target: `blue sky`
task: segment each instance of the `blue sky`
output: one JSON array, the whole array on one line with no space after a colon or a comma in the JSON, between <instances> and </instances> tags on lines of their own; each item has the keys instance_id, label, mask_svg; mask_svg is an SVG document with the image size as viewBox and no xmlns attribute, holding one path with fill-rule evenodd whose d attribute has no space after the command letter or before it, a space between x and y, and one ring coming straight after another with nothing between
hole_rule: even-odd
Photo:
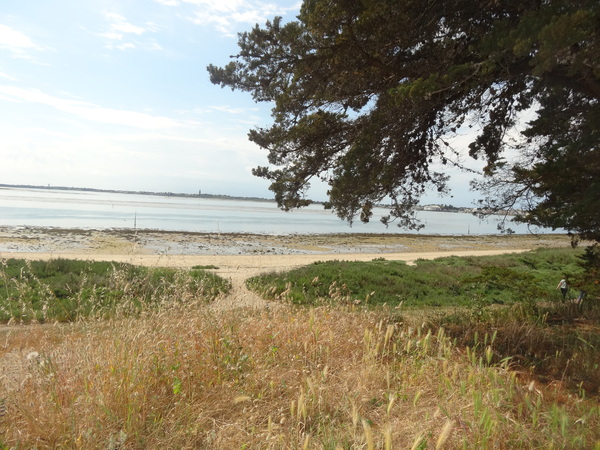
<instances>
[{"instance_id":1,"label":"blue sky","mask_svg":"<svg viewBox=\"0 0 600 450\"><path fill-rule=\"evenodd\" d=\"M78 0L29 1L4 1L0 13L0 183L54 185L157 191L221 193L225 194L271 196L267 181L252 177L251 167L266 163L266 154L247 139L248 129L269 123L269 105L256 105L248 96L210 84L206 67L209 63L224 65L236 51L237 33L280 14L291 21L300 9L296 1L182 0L82 1Z\"/></svg>"},{"instance_id":2,"label":"blue sky","mask_svg":"<svg viewBox=\"0 0 600 450\"><path fill-rule=\"evenodd\" d=\"M247 140L248 129L270 124L269 105L254 103L248 94L220 88L210 83L206 69L207 64L225 65L237 50L237 34L278 15L292 21L299 11L300 1L278 0L271 3L255 0L53 0L3 1L0 13L0 183L68 186L146 191L195 192L272 198L267 181L251 176L251 168L266 164L266 152ZM459 178L455 183L455 199L431 199L431 201L468 206L467 178ZM323 201L325 189L318 185L310 196Z\"/></svg>"}]
</instances>

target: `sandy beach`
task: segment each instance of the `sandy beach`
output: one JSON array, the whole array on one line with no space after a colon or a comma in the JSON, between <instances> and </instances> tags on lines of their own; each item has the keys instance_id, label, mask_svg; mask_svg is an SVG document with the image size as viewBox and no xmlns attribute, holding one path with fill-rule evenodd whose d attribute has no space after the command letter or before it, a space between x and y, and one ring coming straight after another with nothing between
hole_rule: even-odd
<instances>
[{"instance_id":1,"label":"sandy beach","mask_svg":"<svg viewBox=\"0 0 600 450\"><path fill-rule=\"evenodd\" d=\"M411 261L418 258L432 258L448 255L488 254L527 250L544 247L562 247L571 245L566 235L517 235L455 236L396 234L330 234L277 236L249 234L220 234L142 230L90 230L24 227L0 227L0 258L14 257L35 259L58 258L71 258L97 260L111 260L136 264L181 267L190 267L197 264L238 267L252 267L258 270L265 270L302 265L318 260L342 259L347 260L365 260L381 258Z\"/></svg>"},{"instance_id":2,"label":"sandy beach","mask_svg":"<svg viewBox=\"0 0 600 450\"><path fill-rule=\"evenodd\" d=\"M223 299L220 306L261 306L263 301L245 289L244 280L261 272L282 271L324 260L354 260L367 261L379 258L411 262L417 259L431 259L443 256L485 255L525 251L545 247L568 247L571 243L566 235L522 235L454 236L395 234L337 234L276 236L247 234L216 234L138 230L89 230L19 227L0 227L0 258L48 259L57 258L114 261L139 265L189 268L197 265L216 266L215 272L232 281L234 289L227 299Z\"/></svg>"}]
</instances>

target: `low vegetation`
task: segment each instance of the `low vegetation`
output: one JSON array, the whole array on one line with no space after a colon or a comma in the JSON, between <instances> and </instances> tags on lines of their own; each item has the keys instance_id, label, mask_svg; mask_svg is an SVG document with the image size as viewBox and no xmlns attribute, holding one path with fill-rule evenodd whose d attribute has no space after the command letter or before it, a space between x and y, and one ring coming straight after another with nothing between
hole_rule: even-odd
<instances>
[{"instance_id":1,"label":"low vegetation","mask_svg":"<svg viewBox=\"0 0 600 450\"><path fill-rule=\"evenodd\" d=\"M442 329L460 345L479 349L483 344L480 337L493 334L497 343L491 359L497 362L506 358L545 379L559 381L573 389L584 387L589 392L598 392L600 386L600 308L600 290L595 279L585 276L584 267L589 250L563 249L540 249L532 252L484 257L449 257L432 260L419 260L413 265L382 259L366 262L333 261L316 263L290 272L266 274L247 280L248 287L273 300L315 306L328 304L401 306L405 309L422 311L424 307L431 306L424 321L435 331ZM564 275L571 281L571 288L565 300L556 288L557 283ZM586 300L580 303L577 299L583 289Z\"/></svg>"},{"instance_id":2,"label":"low vegetation","mask_svg":"<svg viewBox=\"0 0 600 450\"><path fill-rule=\"evenodd\" d=\"M247 286L269 299L286 301L302 305L318 305L328 302L360 303L414 306L471 306L474 300L486 304L509 304L528 300L551 301L561 298L555 284L566 274L574 283L570 296L578 296L577 284L583 269L579 264L582 251L567 249L541 249L533 252L485 257L449 257L432 260L417 260L413 266L400 261L387 261L383 258L368 262L342 261L320 262L285 273L271 273L248 279ZM596 294L594 286L585 287Z\"/></svg>"},{"instance_id":3,"label":"low vegetation","mask_svg":"<svg viewBox=\"0 0 600 450\"><path fill-rule=\"evenodd\" d=\"M0 260L0 323L13 322L21 323L40 322L65 322L93 316L103 317L136 313L148 308L168 305L174 302L201 301L207 302L230 289L229 283L213 274L200 270L186 271L162 268L149 268L118 263L55 259L48 261L27 261L15 259Z\"/></svg>"},{"instance_id":4,"label":"low vegetation","mask_svg":"<svg viewBox=\"0 0 600 450\"><path fill-rule=\"evenodd\" d=\"M278 293L279 305L260 310L219 311L181 300L185 291L170 291L171 306L141 308L145 314L95 315L61 327L38 324L0 329L0 448L271 448L341 449L408 448L600 448L600 397L597 374L600 369L599 307L591 297L581 305L552 299L533 301L499 297L500 284L487 285L490 267L520 273L509 260L472 258L418 263L421 272L443 273L442 267L461 268L453 278L468 279L471 302L459 299L454 307L431 307L411 301L409 292L394 301L380 300L376 288L386 267L407 274L411 266L377 260L360 267L375 278L363 281L362 302L357 292L347 294L332 288L306 306L297 304L296 297ZM523 266L537 266L544 277L527 271L527 283L542 288L544 278L551 292L557 286L552 271L577 276L577 251L521 254L517 258ZM320 269L320 281L328 271L339 274L330 284L353 286L354 276L343 276L343 263L311 265ZM289 285L294 275L280 274Z\"/></svg>"}]
</instances>

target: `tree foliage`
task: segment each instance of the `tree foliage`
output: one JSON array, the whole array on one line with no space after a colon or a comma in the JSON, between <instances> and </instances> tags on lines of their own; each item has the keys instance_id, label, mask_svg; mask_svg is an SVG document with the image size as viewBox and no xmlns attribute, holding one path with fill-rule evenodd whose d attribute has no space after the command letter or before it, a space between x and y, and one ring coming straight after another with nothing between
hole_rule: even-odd
<instances>
[{"instance_id":1,"label":"tree foliage","mask_svg":"<svg viewBox=\"0 0 600 450\"><path fill-rule=\"evenodd\" d=\"M270 180L278 204L286 210L310 203L305 197L310 181L317 178L329 183L328 206L344 219L369 221L373 205L391 198L390 215L383 220L399 219L399 226L416 227L411 211L428 188L447 193L445 166L461 166L461 148L453 148L452 137L459 133L474 133L467 153L473 158L485 160L484 180L473 184L487 195L482 205L490 211L519 207L525 208L519 219L533 224L567 229L585 238L600 239L599 129L600 119L600 3L596 0L525 0L520 2L496 0L305 0L297 20L283 24L280 17L239 35L239 52L226 67L208 66L212 83L249 92L257 102L271 102L273 122L269 127L251 130L248 137L268 152L269 167L257 167L253 174Z\"/></svg>"}]
</instances>

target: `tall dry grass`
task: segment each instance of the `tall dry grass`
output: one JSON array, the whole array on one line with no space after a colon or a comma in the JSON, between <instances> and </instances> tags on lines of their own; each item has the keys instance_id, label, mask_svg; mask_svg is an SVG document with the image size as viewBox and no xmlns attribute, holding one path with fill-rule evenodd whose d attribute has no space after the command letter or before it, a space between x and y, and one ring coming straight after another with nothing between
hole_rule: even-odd
<instances>
[{"instance_id":1,"label":"tall dry grass","mask_svg":"<svg viewBox=\"0 0 600 450\"><path fill-rule=\"evenodd\" d=\"M441 330L432 334L419 325L401 319L396 309L360 310L353 307L301 309L286 306L258 311L212 311L209 307L179 305L140 317L81 322L62 326L35 325L2 330L0 337L0 447L33 448L263 448L267 449L300 448L516 448L598 448L600 440L600 409L597 399L574 395L558 385L543 386L522 373L512 372L509 361L492 368L484 356L456 346ZM494 341L485 341L492 354ZM26 339L30 333L38 334L35 340Z\"/></svg>"}]
</instances>

